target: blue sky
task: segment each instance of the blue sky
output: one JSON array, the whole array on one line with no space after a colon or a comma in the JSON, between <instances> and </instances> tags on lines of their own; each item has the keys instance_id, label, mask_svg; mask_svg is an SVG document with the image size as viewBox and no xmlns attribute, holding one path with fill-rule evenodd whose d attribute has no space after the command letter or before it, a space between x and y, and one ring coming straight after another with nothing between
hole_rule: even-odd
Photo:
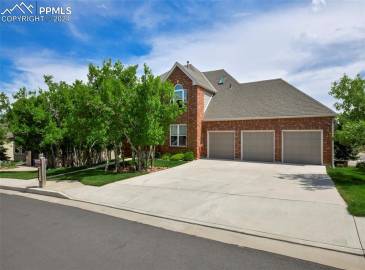
<instances>
[{"instance_id":1,"label":"blue sky","mask_svg":"<svg viewBox=\"0 0 365 270\"><path fill-rule=\"evenodd\" d=\"M72 6L71 22L61 23L0 23L0 89L10 94L16 92L22 85L32 90L43 86L42 74L54 75L55 79L71 82L77 78L85 80L88 62L99 64L105 59L118 59L127 64L149 64L156 74L162 73L171 67L176 60L184 63L188 60L203 71L224 68L242 82L275 78L281 77L332 108L333 101L328 95L330 84L344 73L352 76L358 73L365 74L365 5L365 1L327 1L323 0L303 1L134 1L101 0L49 1L44 0L32 1L23 0L27 4ZM22 1L2 0L0 6L0 12Z\"/></svg>"}]
</instances>

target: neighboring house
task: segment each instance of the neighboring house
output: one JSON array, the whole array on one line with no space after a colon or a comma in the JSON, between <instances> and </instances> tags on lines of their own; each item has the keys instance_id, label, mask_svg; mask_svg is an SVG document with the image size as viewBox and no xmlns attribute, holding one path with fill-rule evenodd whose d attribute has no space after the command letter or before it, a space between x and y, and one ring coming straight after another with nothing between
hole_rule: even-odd
<instances>
[{"instance_id":1,"label":"neighboring house","mask_svg":"<svg viewBox=\"0 0 365 270\"><path fill-rule=\"evenodd\" d=\"M268 80L246 83L240 83L224 70L201 72L191 64L183 65L176 63L169 71L161 75L161 79L171 81L175 86L176 99L186 103L187 111L170 126L170 134L165 144L161 148L161 152L178 152L192 150L197 158L205 157L209 158L291 163L332 165L333 159L333 145L332 138L335 113L328 108L281 79Z\"/></svg>"},{"instance_id":2,"label":"neighboring house","mask_svg":"<svg viewBox=\"0 0 365 270\"><path fill-rule=\"evenodd\" d=\"M23 152L21 147L16 147L13 134L10 132L8 132L6 136L6 141L3 146L6 150L6 154L10 161L24 161L25 159L25 153Z\"/></svg>"}]
</instances>

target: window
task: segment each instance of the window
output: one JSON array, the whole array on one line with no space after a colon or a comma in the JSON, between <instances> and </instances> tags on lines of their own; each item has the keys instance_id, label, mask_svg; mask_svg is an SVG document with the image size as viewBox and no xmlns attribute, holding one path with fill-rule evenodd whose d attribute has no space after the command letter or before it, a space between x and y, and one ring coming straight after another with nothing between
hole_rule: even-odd
<instances>
[{"instance_id":1,"label":"window","mask_svg":"<svg viewBox=\"0 0 365 270\"><path fill-rule=\"evenodd\" d=\"M170 146L176 146L180 147L188 145L187 144L187 125L185 124L172 124L174 125L170 125Z\"/></svg>"},{"instance_id":2,"label":"window","mask_svg":"<svg viewBox=\"0 0 365 270\"><path fill-rule=\"evenodd\" d=\"M181 84L176 84L175 87L175 96L174 100L179 103L186 104L187 100L187 96L186 91Z\"/></svg>"}]
</instances>

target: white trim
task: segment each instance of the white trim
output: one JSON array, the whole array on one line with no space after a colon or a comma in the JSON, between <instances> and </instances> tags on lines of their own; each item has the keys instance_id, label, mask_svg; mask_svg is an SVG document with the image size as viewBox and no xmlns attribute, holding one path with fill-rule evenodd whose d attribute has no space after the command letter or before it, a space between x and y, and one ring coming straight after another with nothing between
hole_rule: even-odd
<instances>
[{"instance_id":1,"label":"white trim","mask_svg":"<svg viewBox=\"0 0 365 270\"><path fill-rule=\"evenodd\" d=\"M187 76L192 80L194 86L195 84L196 86L196 81L190 74L185 71L185 69L180 67L180 66L181 64L177 62L175 62L175 63L168 73L167 72L166 79L168 79L171 74L176 67L179 67L180 70Z\"/></svg>"},{"instance_id":2,"label":"white trim","mask_svg":"<svg viewBox=\"0 0 365 270\"><path fill-rule=\"evenodd\" d=\"M232 133L234 134L233 141L233 158L235 161L235 141L236 131L234 130L208 130L207 133L207 156L208 160L210 158L209 155L209 134L212 133Z\"/></svg>"},{"instance_id":3,"label":"white trim","mask_svg":"<svg viewBox=\"0 0 365 270\"><path fill-rule=\"evenodd\" d=\"M281 162L284 163L284 135L283 137L284 132L320 132L321 136L321 165L323 165L323 129L299 129L297 130L282 130L281 133Z\"/></svg>"},{"instance_id":4,"label":"white trim","mask_svg":"<svg viewBox=\"0 0 365 270\"><path fill-rule=\"evenodd\" d=\"M273 158L272 162L275 162L275 135L275 130L241 130L241 160L245 160L243 158L243 133L247 133L262 132L268 132L273 133Z\"/></svg>"},{"instance_id":5,"label":"white trim","mask_svg":"<svg viewBox=\"0 0 365 270\"><path fill-rule=\"evenodd\" d=\"M274 119L293 118L312 118L331 117L336 117L333 115L315 115L317 116L309 115L299 115L297 116L281 116L263 117L250 117L232 118L222 118L210 119L206 119L202 120L205 122L220 121L230 121L245 120L249 120Z\"/></svg>"},{"instance_id":6,"label":"white trim","mask_svg":"<svg viewBox=\"0 0 365 270\"><path fill-rule=\"evenodd\" d=\"M210 93L210 97L208 103L203 105L205 106L204 109L204 113L206 111L214 95L212 93L208 92L209 95ZM206 93L204 93L204 103L205 103L205 97ZM206 90L205 92L207 92Z\"/></svg>"},{"instance_id":7,"label":"white trim","mask_svg":"<svg viewBox=\"0 0 365 270\"><path fill-rule=\"evenodd\" d=\"M187 124L181 123L182 124L170 124L169 135L169 146L172 147L186 148L188 145L188 129ZM173 145L171 143L171 126L174 126L175 125L177 126L184 125L186 126L186 145ZM178 126L177 132L179 134L175 135L177 136L177 143L179 144L179 135L180 137L179 132L180 134L179 129L180 129Z\"/></svg>"},{"instance_id":8,"label":"white trim","mask_svg":"<svg viewBox=\"0 0 365 270\"><path fill-rule=\"evenodd\" d=\"M206 89L205 86L200 85L193 76L192 76L188 73L183 65L177 62L175 62L175 63L171 69L168 72L166 76L166 81L177 66L192 82L192 85L198 85L205 89L207 91L214 93L218 92L217 91L214 87L202 72L200 72L204 78L205 78L207 82L213 88L211 89Z\"/></svg>"},{"instance_id":9,"label":"white trim","mask_svg":"<svg viewBox=\"0 0 365 270\"><path fill-rule=\"evenodd\" d=\"M187 104L188 100L187 99L188 95L187 94L187 89L183 88L181 89L174 89L174 98L175 102L181 99L176 99L176 92L182 92L182 96L183 96L182 102L185 104ZM178 85L177 83L175 86L175 88L177 84ZM178 84L181 85L182 87L182 84Z\"/></svg>"}]
</instances>

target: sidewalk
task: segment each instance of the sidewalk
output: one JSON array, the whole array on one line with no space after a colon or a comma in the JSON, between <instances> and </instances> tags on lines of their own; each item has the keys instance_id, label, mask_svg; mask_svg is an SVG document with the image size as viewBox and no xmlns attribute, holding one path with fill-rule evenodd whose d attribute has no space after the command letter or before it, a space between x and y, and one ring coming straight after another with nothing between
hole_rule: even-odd
<instances>
[{"instance_id":1,"label":"sidewalk","mask_svg":"<svg viewBox=\"0 0 365 270\"><path fill-rule=\"evenodd\" d=\"M329 249L360 255L364 254L363 248L365 247L365 218L359 217L353 218L353 222L357 228L357 233L361 243L357 240L359 244L359 249L347 248L343 246L329 245L318 239L318 243L290 236L296 234L295 230L302 230L302 226L295 226L295 222L293 223L294 216L286 220L277 219L273 216L267 220L252 216L253 220L249 220L250 215L244 215L245 219L245 223L250 224L258 218L262 224L256 228L269 228L264 223L272 224L275 228L287 220L288 224L288 235L277 235L273 234L269 231L246 229L240 227L240 222L237 218L237 211L231 214L226 211L215 209L211 209L210 202L214 204L216 209L218 203L224 206L227 199L220 196L210 195L203 192L194 193L193 197L187 200L196 203L195 196L203 199L200 204L201 210L205 213L205 217L186 218L184 213L189 213L189 210L195 208L194 205L184 210L180 207L186 207L181 204L175 215L169 214L170 211L165 211L170 207L174 208L178 202L186 201L187 195L191 197L190 193L178 192L174 190L165 191L175 196L175 200L165 193L167 201L163 201L160 194L155 193L154 188L150 188L146 189L141 187L132 188L125 182L115 183L101 187L97 187L84 185L77 181L56 181L48 180L45 189L38 188L38 181L35 179L30 180L0 179L0 189L8 189L25 192L58 197L98 204L112 207L165 218L238 232L295 243ZM233 202L228 198L231 201L225 207L231 207L232 203L240 205L250 204L254 203L258 205L266 204L266 199L262 199L252 202L250 198L243 198ZM282 199L278 202L270 200L267 203L274 203L276 208L284 207L287 211L291 211ZM337 223L334 219L328 228L332 227ZM311 234L320 236L320 231L313 232ZM348 228L344 228L343 234L348 234ZM216 215L219 215L219 221L214 222ZM346 221L346 227L353 226ZM230 221L228 223L223 220L226 218ZM308 232L301 232L305 236ZM340 220L338 225L345 221ZM144 180L143 175L139 179ZM166 209L162 212L158 209ZM351 235L352 241L356 241ZM134 178L134 183L138 180ZM143 204L140 203L143 198ZM150 199L150 203L146 202Z\"/></svg>"}]
</instances>

